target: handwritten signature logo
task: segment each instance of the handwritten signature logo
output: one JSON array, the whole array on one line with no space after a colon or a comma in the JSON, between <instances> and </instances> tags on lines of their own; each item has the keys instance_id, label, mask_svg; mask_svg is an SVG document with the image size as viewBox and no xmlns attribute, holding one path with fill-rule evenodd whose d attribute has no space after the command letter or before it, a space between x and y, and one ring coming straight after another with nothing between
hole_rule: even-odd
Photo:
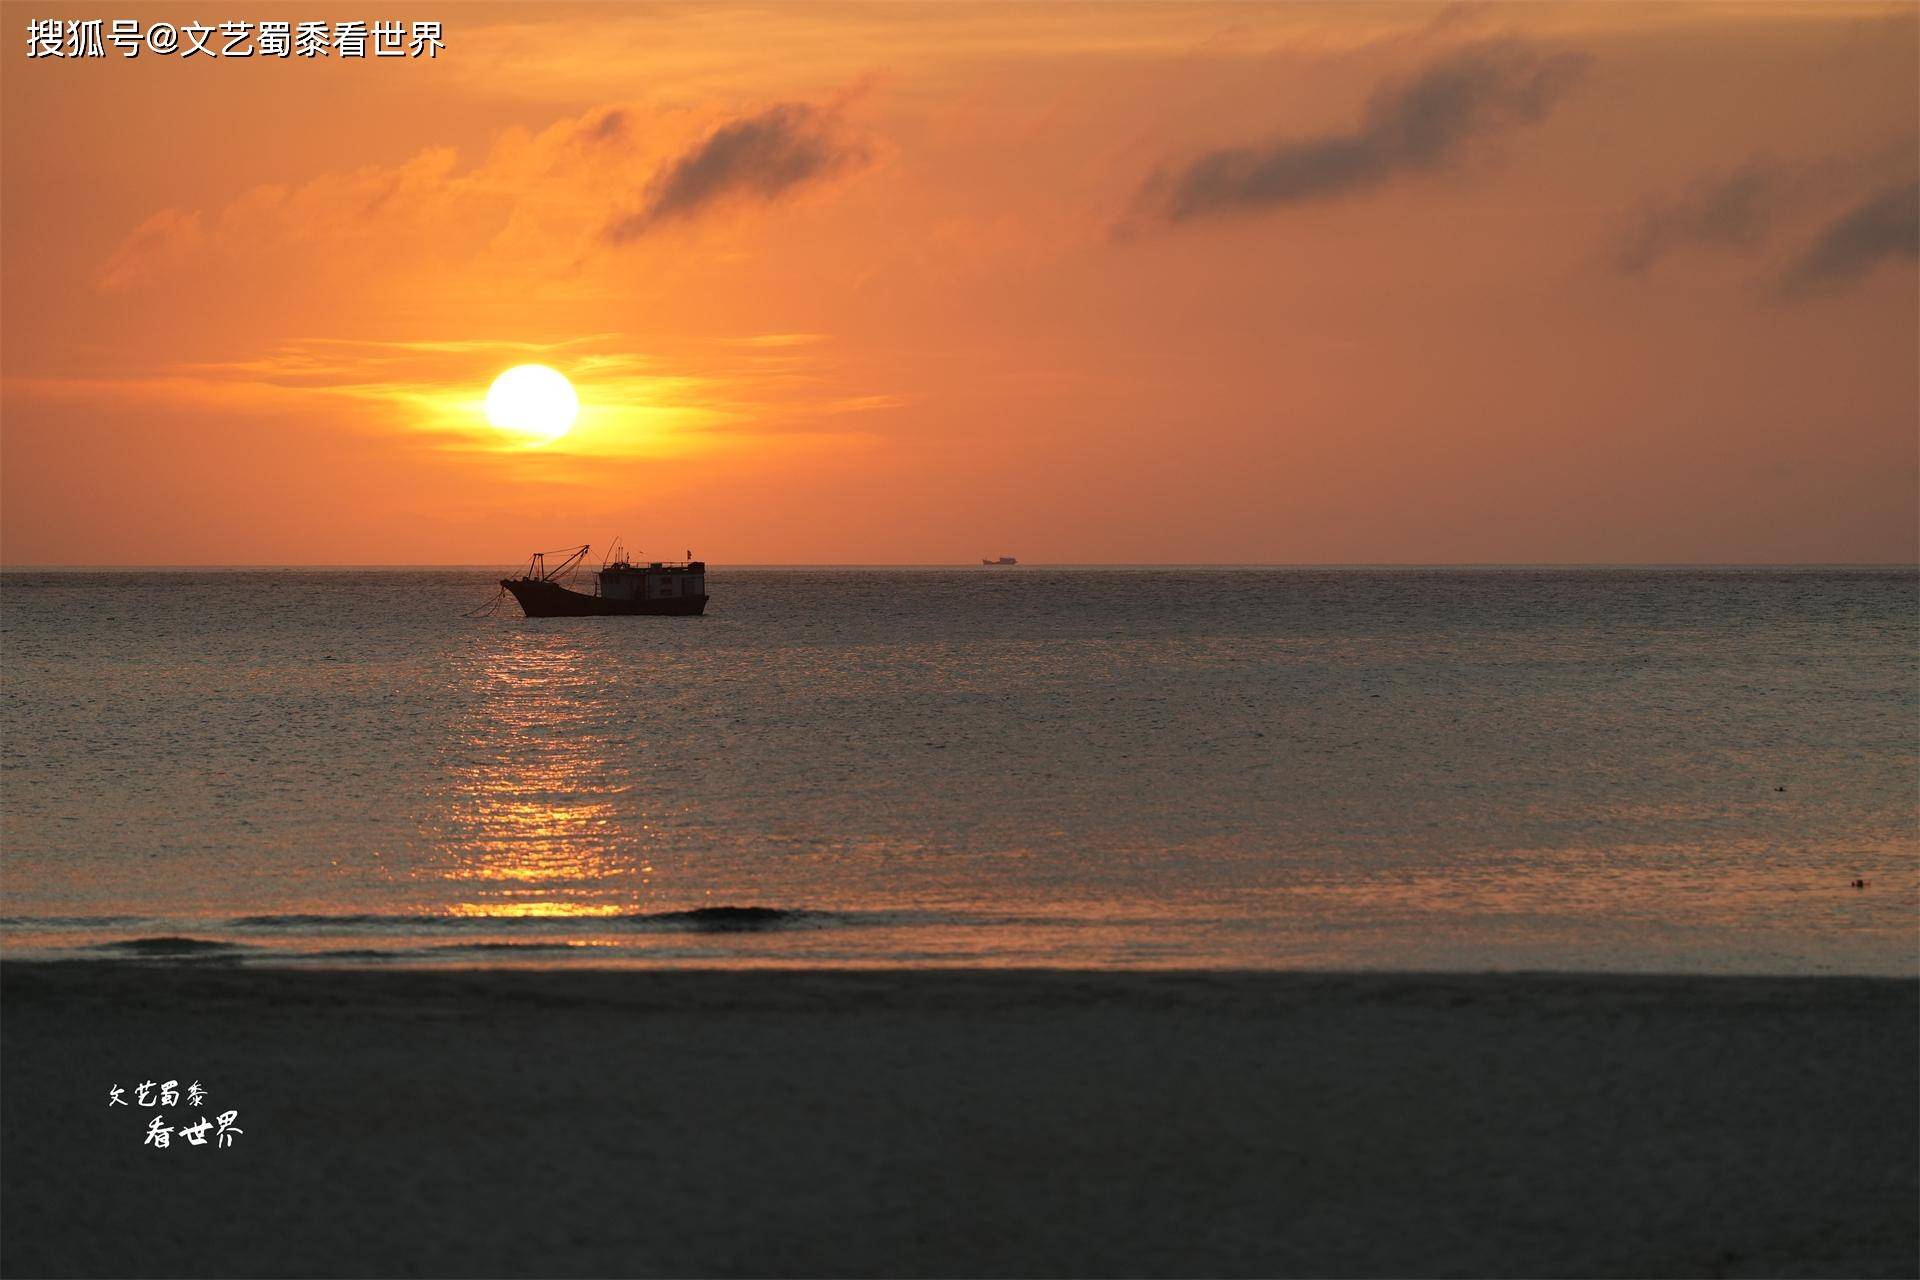
<instances>
[{"instance_id":1,"label":"handwritten signature logo","mask_svg":"<svg viewBox=\"0 0 1920 1280\"><path fill-rule=\"evenodd\" d=\"M155 1114L148 1123L142 1146L167 1149L176 1134L189 1145L213 1145L223 1148L233 1145L235 1137L246 1132L237 1126L238 1110L234 1109L218 1114L210 1121L204 1114L197 1116L193 1124L168 1126L165 1114ZM207 1090L196 1080L190 1083L182 1094L177 1079L160 1083L149 1080L134 1087L135 1102L143 1108L180 1106L182 1099L188 1107L199 1107L207 1100ZM130 1107L123 1087L116 1084L109 1089L108 1107Z\"/></svg>"}]
</instances>

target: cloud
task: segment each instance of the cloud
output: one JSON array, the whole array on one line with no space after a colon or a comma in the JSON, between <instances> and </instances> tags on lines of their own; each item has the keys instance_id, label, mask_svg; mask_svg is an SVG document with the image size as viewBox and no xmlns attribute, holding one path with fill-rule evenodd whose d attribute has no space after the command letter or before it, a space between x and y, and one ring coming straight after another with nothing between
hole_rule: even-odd
<instances>
[{"instance_id":1,"label":"cloud","mask_svg":"<svg viewBox=\"0 0 1920 1280\"><path fill-rule=\"evenodd\" d=\"M1612 266L1625 275L1642 275L1664 260L1707 248L1755 259L1773 243L1790 236L1808 237L1805 250L1785 268L1770 268L1778 296L1798 296L1853 279L1887 256L1916 256L1916 194L1920 186L1913 159L1916 138L1907 135L1877 148L1798 158L1754 156L1736 168L1706 175L1681 194L1652 200L1626 222L1608 250Z\"/></svg>"},{"instance_id":2,"label":"cloud","mask_svg":"<svg viewBox=\"0 0 1920 1280\"><path fill-rule=\"evenodd\" d=\"M1793 161L1754 157L1733 171L1704 178L1683 195L1650 204L1631 222L1611 247L1612 265L1623 274L1642 274L1664 259L1700 248L1729 250L1752 258L1787 233L1807 236L1803 250L1775 274L1772 287L1777 296L1792 299L1846 285L1885 259L1920 257L1920 179L1915 176L1911 141L1876 153Z\"/></svg>"},{"instance_id":3,"label":"cloud","mask_svg":"<svg viewBox=\"0 0 1920 1280\"><path fill-rule=\"evenodd\" d=\"M691 216L732 198L771 199L863 160L868 146L839 136L844 109L861 90L858 85L821 104L792 103L737 117L703 133L684 115L627 103L602 104L534 130L515 126L495 134L484 150L464 161L452 147L430 146L399 162L322 171L301 182L256 185L219 206L161 209L133 228L96 268L91 283L102 294L128 293L192 276L218 283L271 275L285 298L338 287L338 262L378 254L385 279L404 269L432 279L435 292L458 291L483 304L496 297L575 299L616 293L620 286L604 274L583 269L587 259L665 219Z\"/></svg>"},{"instance_id":4,"label":"cloud","mask_svg":"<svg viewBox=\"0 0 1920 1280\"><path fill-rule=\"evenodd\" d=\"M1334 197L1384 184L1399 175L1442 168L1477 137L1543 118L1584 71L1589 56L1576 52L1544 53L1518 39L1497 39L1466 45L1440 57L1409 78L1383 83L1370 97L1358 129L1304 138L1282 138L1258 145L1218 149L1195 158L1170 177L1162 173L1148 183L1141 196L1160 218L1172 223Z\"/></svg>"},{"instance_id":5,"label":"cloud","mask_svg":"<svg viewBox=\"0 0 1920 1280\"><path fill-rule=\"evenodd\" d=\"M1673 252L1700 244L1751 252L1762 245L1784 207L1806 190L1806 174L1776 162L1754 159L1729 174L1703 180L1681 198L1649 206L1617 240L1611 257L1616 268L1624 274L1640 274Z\"/></svg>"},{"instance_id":6,"label":"cloud","mask_svg":"<svg viewBox=\"0 0 1920 1280\"><path fill-rule=\"evenodd\" d=\"M628 457L682 452L722 437L840 440L871 437L876 416L909 403L902 395L874 389L842 374L824 349L832 340L827 334L754 334L671 339L607 332L544 342L463 336L405 340L310 337L265 344L241 358L122 366L112 375L80 374L6 379L6 394L39 402L185 409L202 414L292 415L347 431L407 440L429 448L524 455L524 445L486 426L483 404L486 388L502 368L532 360L558 368L575 384L582 403L581 418L567 438L540 450L544 456Z\"/></svg>"},{"instance_id":7,"label":"cloud","mask_svg":"<svg viewBox=\"0 0 1920 1280\"><path fill-rule=\"evenodd\" d=\"M622 244L640 237L664 221L690 218L735 199L775 200L798 186L839 173L864 161L865 149L836 138L834 113L806 103L785 103L730 121L661 168L647 188L641 209L609 222L600 237L609 244Z\"/></svg>"},{"instance_id":8,"label":"cloud","mask_svg":"<svg viewBox=\"0 0 1920 1280\"><path fill-rule=\"evenodd\" d=\"M628 114L620 108L609 108L595 122L582 126L578 135L584 143L591 144L619 139L625 136Z\"/></svg>"},{"instance_id":9,"label":"cloud","mask_svg":"<svg viewBox=\"0 0 1920 1280\"><path fill-rule=\"evenodd\" d=\"M1884 260L1920 258L1920 184L1910 179L1887 184L1828 222L1782 276L1778 285L1783 296L1800 297L1834 288L1857 279Z\"/></svg>"},{"instance_id":10,"label":"cloud","mask_svg":"<svg viewBox=\"0 0 1920 1280\"><path fill-rule=\"evenodd\" d=\"M207 241L199 212L168 208L158 211L135 228L98 269L93 280L94 289L103 294L120 293L140 286L163 275L195 254Z\"/></svg>"}]
</instances>

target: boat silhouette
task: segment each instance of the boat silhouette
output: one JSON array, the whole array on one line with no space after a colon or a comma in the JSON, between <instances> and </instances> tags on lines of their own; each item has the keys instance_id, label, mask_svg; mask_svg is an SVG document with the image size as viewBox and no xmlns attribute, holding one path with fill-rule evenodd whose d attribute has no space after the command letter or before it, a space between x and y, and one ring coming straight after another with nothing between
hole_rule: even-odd
<instances>
[{"instance_id":1,"label":"boat silhouette","mask_svg":"<svg viewBox=\"0 0 1920 1280\"><path fill-rule=\"evenodd\" d=\"M590 550L590 543L566 550L565 558L549 569L546 558L562 552L535 552L520 577L502 579L500 585L518 601L527 617L630 616L691 616L701 614L709 598L705 588L705 562L693 560L633 563L624 556L603 565L594 575L594 592L577 591L560 580L577 570Z\"/></svg>"}]
</instances>

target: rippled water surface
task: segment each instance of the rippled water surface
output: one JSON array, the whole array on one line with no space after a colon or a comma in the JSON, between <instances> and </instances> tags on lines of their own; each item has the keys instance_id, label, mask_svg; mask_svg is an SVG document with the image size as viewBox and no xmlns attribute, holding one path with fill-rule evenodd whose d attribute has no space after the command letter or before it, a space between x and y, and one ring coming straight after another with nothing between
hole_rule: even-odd
<instances>
[{"instance_id":1,"label":"rippled water surface","mask_svg":"<svg viewBox=\"0 0 1920 1280\"><path fill-rule=\"evenodd\" d=\"M418 963L957 964L1914 972L1920 865L1920 577L1910 571L725 570L712 570L707 617L555 620L462 616L494 591L485 571L10 573L0 580L4 809L0 941L8 954L155 955Z\"/></svg>"}]
</instances>

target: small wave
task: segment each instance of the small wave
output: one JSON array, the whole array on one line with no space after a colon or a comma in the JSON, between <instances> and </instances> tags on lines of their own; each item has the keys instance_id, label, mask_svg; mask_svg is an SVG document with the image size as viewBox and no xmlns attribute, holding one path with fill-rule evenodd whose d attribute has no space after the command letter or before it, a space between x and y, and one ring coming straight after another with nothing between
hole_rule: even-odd
<instances>
[{"instance_id":1,"label":"small wave","mask_svg":"<svg viewBox=\"0 0 1920 1280\"><path fill-rule=\"evenodd\" d=\"M608 928L700 932L740 932L864 923L867 913L844 913L753 905L724 905L656 912L640 912L611 916L368 914L364 913L332 915L299 913L243 916L228 920L228 927L250 930L356 930L405 931L418 929L553 932Z\"/></svg>"},{"instance_id":2,"label":"small wave","mask_svg":"<svg viewBox=\"0 0 1920 1280\"><path fill-rule=\"evenodd\" d=\"M248 949L238 944L180 936L161 936L120 940L98 944L95 949L123 954L151 956L203 956L236 955Z\"/></svg>"},{"instance_id":3,"label":"small wave","mask_svg":"<svg viewBox=\"0 0 1920 1280\"><path fill-rule=\"evenodd\" d=\"M827 923L836 918L830 913L759 906L719 906L658 913L649 916L629 917L637 922L642 921L670 927L681 926L696 932L761 931L787 927L806 922Z\"/></svg>"}]
</instances>

